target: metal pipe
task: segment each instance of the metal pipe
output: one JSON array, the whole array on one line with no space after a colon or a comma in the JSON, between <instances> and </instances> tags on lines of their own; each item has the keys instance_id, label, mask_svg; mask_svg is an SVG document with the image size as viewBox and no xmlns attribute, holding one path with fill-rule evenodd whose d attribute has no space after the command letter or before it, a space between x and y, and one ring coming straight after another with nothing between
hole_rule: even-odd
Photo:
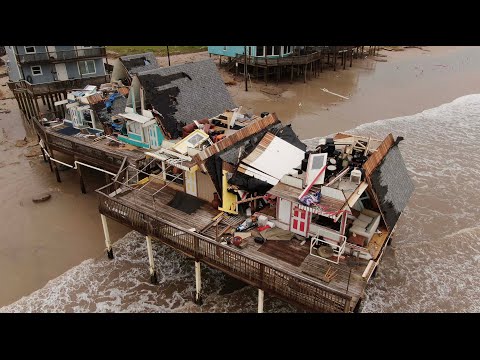
<instances>
[{"instance_id":1,"label":"metal pipe","mask_svg":"<svg viewBox=\"0 0 480 360\"><path fill-rule=\"evenodd\" d=\"M77 164L83 165L84 166L89 167L98 171L99 171L115 176L116 174L105 170L88 164L75 160L73 166L69 164L56 159L51 156L45 148L40 144L41 148L42 147L46 154L49 159L57 163L59 163L65 166L69 167L73 169L77 169Z\"/></svg>"}]
</instances>

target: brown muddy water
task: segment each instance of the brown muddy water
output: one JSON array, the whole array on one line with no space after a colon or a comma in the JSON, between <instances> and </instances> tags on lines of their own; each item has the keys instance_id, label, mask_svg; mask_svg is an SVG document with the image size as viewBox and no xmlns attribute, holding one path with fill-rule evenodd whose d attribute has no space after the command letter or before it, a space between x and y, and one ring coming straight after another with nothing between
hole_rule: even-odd
<instances>
[{"instance_id":1,"label":"brown muddy water","mask_svg":"<svg viewBox=\"0 0 480 360\"><path fill-rule=\"evenodd\" d=\"M251 91L252 101L237 93L236 102L259 111L276 111L283 121L290 121L303 139L314 138L336 131L352 129L355 133L383 137L389 132L406 138L400 145L405 162L417 189L400 220L392 246L387 250L375 278L368 287L362 312L480 312L480 280L477 275L480 268L480 212L477 208L480 198L477 188L480 175L479 155L480 117L480 48L428 48L430 52L413 49L408 53L388 55L388 62L376 62L374 66L362 66L367 60L357 62L353 70L323 73L333 81L312 80L306 84L295 83L279 96L254 100L262 91ZM104 177L89 173L87 196L80 193L77 174L71 170L61 172L63 182L59 185L41 157L25 158L26 147L15 147L15 141L24 137L25 132L17 109L8 114L0 114L0 187L2 226L0 246L0 279L3 285L0 300L1 312L121 311L126 312L256 312L256 290L250 287L240 287L224 274L202 266L205 302L202 308L192 304L190 295L195 286L193 263L161 244L154 243L155 258L160 284L156 286L149 284L147 253L143 236L133 232L114 244L115 260L109 261L102 253L105 246L93 188L103 185ZM291 312L297 309L266 295L265 312ZM348 101L333 99L336 105L315 96L327 96L319 87L350 97ZM30 197L46 190L52 194L52 199L42 204L33 204ZM112 239L122 237L127 230L110 221ZM397 117L357 126L365 114L371 114L370 120ZM334 88L336 74L345 80L346 87ZM302 104L297 112L289 109L298 99ZM306 110L316 113L310 120ZM403 75L392 75L398 69Z\"/></svg>"}]
</instances>

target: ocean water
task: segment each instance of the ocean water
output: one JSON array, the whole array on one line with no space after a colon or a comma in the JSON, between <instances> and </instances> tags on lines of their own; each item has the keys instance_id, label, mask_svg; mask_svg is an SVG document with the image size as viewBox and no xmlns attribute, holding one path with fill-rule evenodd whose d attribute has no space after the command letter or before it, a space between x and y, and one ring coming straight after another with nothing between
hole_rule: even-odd
<instances>
[{"instance_id":1,"label":"ocean water","mask_svg":"<svg viewBox=\"0 0 480 360\"><path fill-rule=\"evenodd\" d=\"M402 154L416 188L408 206L400 218L396 233L379 266L376 277L370 282L361 308L361 312L480 312L480 209L480 143L480 94L462 96L452 102L414 115L384 120L362 125L348 132L381 138L389 133L406 138L400 144ZM202 265L203 306L199 307L191 301L195 285L193 262L163 245L154 242L155 263L160 284L155 286L149 283L147 251L144 236L132 231L114 244L115 260L108 260L105 256L87 260L51 281L44 287L10 305L0 308L0 312L255 312L257 305L257 290L249 286L242 286L223 273ZM295 312L300 310L266 294L264 310L268 312ZM315 145L319 139L309 139L307 143Z\"/></svg>"}]
</instances>

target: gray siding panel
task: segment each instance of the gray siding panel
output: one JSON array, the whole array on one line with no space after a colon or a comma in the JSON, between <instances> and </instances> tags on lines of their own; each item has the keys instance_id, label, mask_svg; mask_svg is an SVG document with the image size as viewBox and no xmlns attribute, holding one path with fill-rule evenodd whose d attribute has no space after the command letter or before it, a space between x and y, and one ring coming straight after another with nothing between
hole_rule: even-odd
<instances>
[{"instance_id":1,"label":"gray siding panel","mask_svg":"<svg viewBox=\"0 0 480 360\"><path fill-rule=\"evenodd\" d=\"M5 49L7 54L8 60L8 73L10 81L17 81L21 79L21 75L18 68L15 55L13 50L10 46L6 46Z\"/></svg>"},{"instance_id":2,"label":"gray siding panel","mask_svg":"<svg viewBox=\"0 0 480 360\"><path fill-rule=\"evenodd\" d=\"M46 51L46 46L35 46L36 52L37 53L45 53ZM24 46L18 46L16 47L19 55L21 55L25 54L25 50Z\"/></svg>"},{"instance_id":3,"label":"gray siding panel","mask_svg":"<svg viewBox=\"0 0 480 360\"><path fill-rule=\"evenodd\" d=\"M67 71L68 77L70 79L75 79L80 78L78 68L77 62L75 61L73 62L69 62L65 63Z\"/></svg>"},{"instance_id":4,"label":"gray siding panel","mask_svg":"<svg viewBox=\"0 0 480 360\"><path fill-rule=\"evenodd\" d=\"M53 78L52 70L54 70L54 67L50 64L43 64L39 65L42 69L42 75L33 76L31 70L31 66L38 66L33 64L31 65L26 64L22 66L25 77L26 80L28 76L31 76L32 80L32 84L36 84L52 82L54 81L54 76Z\"/></svg>"}]
</instances>

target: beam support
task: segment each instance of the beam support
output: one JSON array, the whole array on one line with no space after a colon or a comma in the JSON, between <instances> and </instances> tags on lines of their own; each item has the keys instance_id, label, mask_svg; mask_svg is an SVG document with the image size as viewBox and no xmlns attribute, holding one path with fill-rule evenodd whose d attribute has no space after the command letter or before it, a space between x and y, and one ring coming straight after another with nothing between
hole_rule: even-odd
<instances>
[{"instance_id":1,"label":"beam support","mask_svg":"<svg viewBox=\"0 0 480 360\"><path fill-rule=\"evenodd\" d=\"M200 305L202 304L201 295L201 270L200 263L199 261L195 261L195 271L196 289L194 301L196 304Z\"/></svg>"},{"instance_id":2,"label":"beam support","mask_svg":"<svg viewBox=\"0 0 480 360\"><path fill-rule=\"evenodd\" d=\"M146 236L147 249L149 261L150 283L154 284L158 284L157 273L156 275L154 260L152 246L151 242L151 238L150 236Z\"/></svg>"},{"instance_id":3,"label":"beam support","mask_svg":"<svg viewBox=\"0 0 480 360\"><path fill-rule=\"evenodd\" d=\"M264 303L264 291L262 289L258 289L258 313L263 313Z\"/></svg>"},{"instance_id":4,"label":"beam support","mask_svg":"<svg viewBox=\"0 0 480 360\"><path fill-rule=\"evenodd\" d=\"M114 258L113 251L110 239L109 231L107 221L106 216L100 213L103 229L105 237L105 242L107 251L107 255L109 259L113 259Z\"/></svg>"}]
</instances>

